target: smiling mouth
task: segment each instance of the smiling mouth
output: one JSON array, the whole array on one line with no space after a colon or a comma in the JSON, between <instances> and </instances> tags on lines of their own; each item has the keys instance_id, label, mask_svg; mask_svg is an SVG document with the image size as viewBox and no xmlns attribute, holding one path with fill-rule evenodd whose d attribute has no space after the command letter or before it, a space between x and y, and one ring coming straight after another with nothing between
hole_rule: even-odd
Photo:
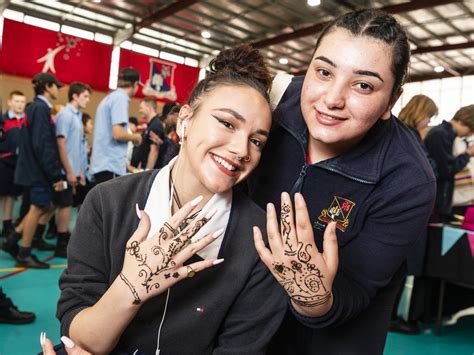
<instances>
[{"instance_id":1,"label":"smiling mouth","mask_svg":"<svg viewBox=\"0 0 474 355\"><path fill-rule=\"evenodd\" d=\"M231 164L228 160L216 155L212 153L211 152L211 156L214 161L221 167L228 171L230 173L235 173L240 170L241 170L239 167L234 164Z\"/></svg>"},{"instance_id":2,"label":"smiling mouth","mask_svg":"<svg viewBox=\"0 0 474 355\"><path fill-rule=\"evenodd\" d=\"M316 111L320 118L324 120L331 121L343 121L347 119L340 117L332 115L329 115L320 111L316 109Z\"/></svg>"}]
</instances>

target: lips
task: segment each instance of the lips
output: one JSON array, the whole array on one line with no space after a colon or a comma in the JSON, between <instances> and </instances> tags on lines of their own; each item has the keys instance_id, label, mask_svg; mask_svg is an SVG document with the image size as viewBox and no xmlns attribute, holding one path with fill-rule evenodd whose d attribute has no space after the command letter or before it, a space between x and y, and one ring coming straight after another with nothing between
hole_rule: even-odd
<instances>
[{"instance_id":1,"label":"lips","mask_svg":"<svg viewBox=\"0 0 474 355\"><path fill-rule=\"evenodd\" d=\"M341 117L324 113L316 109L315 110L316 116L316 120L321 124L327 126L335 126L340 124L346 120L346 118Z\"/></svg>"},{"instance_id":2,"label":"lips","mask_svg":"<svg viewBox=\"0 0 474 355\"><path fill-rule=\"evenodd\" d=\"M224 173L229 176L234 176L238 174L242 168L241 166L230 160L212 153L210 153L212 159L218 168Z\"/></svg>"}]
</instances>

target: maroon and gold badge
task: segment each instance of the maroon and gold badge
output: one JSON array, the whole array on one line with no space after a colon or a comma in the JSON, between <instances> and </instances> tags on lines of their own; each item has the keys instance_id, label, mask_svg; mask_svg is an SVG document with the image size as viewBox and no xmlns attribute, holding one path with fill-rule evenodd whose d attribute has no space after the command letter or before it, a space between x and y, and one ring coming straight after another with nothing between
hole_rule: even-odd
<instances>
[{"instance_id":1,"label":"maroon and gold badge","mask_svg":"<svg viewBox=\"0 0 474 355\"><path fill-rule=\"evenodd\" d=\"M342 197L334 196L333 200L329 208L322 210L318 220L328 223L334 221L337 223L337 228L344 232L349 224L349 216L352 210L355 205L355 203L347 199Z\"/></svg>"}]
</instances>

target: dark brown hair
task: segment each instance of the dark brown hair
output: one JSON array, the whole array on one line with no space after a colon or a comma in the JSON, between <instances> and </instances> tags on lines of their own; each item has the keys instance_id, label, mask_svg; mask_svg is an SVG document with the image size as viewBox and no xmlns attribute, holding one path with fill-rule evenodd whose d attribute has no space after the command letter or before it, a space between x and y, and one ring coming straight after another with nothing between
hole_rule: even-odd
<instances>
[{"instance_id":1,"label":"dark brown hair","mask_svg":"<svg viewBox=\"0 0 474 355\"><path fill-rule=\"evenodd\" d=\"M10 99L14 96L25 96L24 93L18 90L15 90L11 92L10 91L9 98Z\"/></svg>"},{"instance_id":2,"label":"dark brown hair","mask_svg":"<svg viewBox=\"0 0 474 355\"><path fill-rule=\"evenodd\" d=\"M89 91L87 92L92 93L92 90L90 86L84 83L80 82L72 82L68 90L68 101L72 101L73 99L73 95L75 94L79 96L82 93L86 91Z\"/></svg>"},{"instance_id":3,"label":"dark brown hair","mask_svg":"<svg viewBox=\"0 0 474 355\"><path fill-rule=\"evenodd\" d=\"M187 103L192 106L194 110L198 109L200 97L204 94L209 92L222 85L237 85L250 86L259 92L269 104L269 89L271 85L272 78L262 55L258 50L247 44L243 44L221 51L217 57L210 62L210 71L207 77L199 82L193 90Z\"/></svg>"}]
</instances>

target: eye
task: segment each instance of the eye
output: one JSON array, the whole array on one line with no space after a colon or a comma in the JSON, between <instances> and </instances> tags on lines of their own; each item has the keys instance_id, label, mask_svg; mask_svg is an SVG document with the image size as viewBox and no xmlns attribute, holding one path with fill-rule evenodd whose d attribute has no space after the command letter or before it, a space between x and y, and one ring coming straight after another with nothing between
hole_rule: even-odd
<instances>
[{"instance_id":1,"label":"eye","mask_svg":"<svg viewBox=\"0 0 474 355\"><path fill-rule=\"evenodd\" d=\"M234 127L231 123L226 120L222 119L218 119L219 124L220 123L227 128L232 129L234 129Z\"/></svg>"},{"instance_id":2,"label":"eye","mask_svg":"<svg viewBox=\"0 0 474 355\"><path fill-rule=\"evenodd\" d=\"M373 87L369 84L364 82L360 82L355 84L356 88L360 89L360 91L367 93L369 93L373 91Z\"/></svg>"},{"instance_id":3,"label":"eye","mask_svg":"<svg viewBox=\"0 0 474 355\"><path fill-rule=\"evenodd\" d=\"M251 141L250 142L255 145L255 146L261 150L265 145L265 143L257 139L253 138L249 140Z\"/></svg>"},{"instance_id":4,"label":"eye","mask_svg":"<svg viewBox=\"0 0 474 355\"><path fill-rule=\"evenodd\" d=\"M317 73L318 73L320 77L327 78L331 76L331 73L327 70L323 68L319 68L318 70L317 68Z\"/></svg>"}]
</instances>

